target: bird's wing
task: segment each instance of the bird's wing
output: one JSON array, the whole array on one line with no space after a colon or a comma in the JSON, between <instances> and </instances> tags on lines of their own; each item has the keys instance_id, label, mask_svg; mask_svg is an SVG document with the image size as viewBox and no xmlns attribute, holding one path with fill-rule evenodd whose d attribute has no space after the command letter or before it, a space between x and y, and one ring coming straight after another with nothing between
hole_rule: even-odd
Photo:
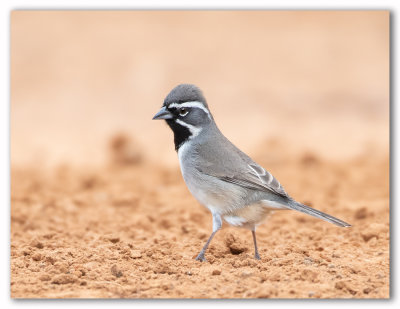
<instances>
[{"instance_id":1,"label":"bird's wing","mask_svg":"<svg viewBox=\"0 0 400 309\"><path fill-rule=\"evenodd\" d=\"M285 190L274 176L252 160L252 159L232 145L233 148L227 149L227 152L212 156L210 152L204 152L200 155L206 160L200 160L203 162L196 162L196 168L201 172L210 176L218 178L223 181L235 184L239 186L254 190L265 191L269 191L283 197L289 197Z\"/></svg>"},{"instance_id":2,"label":"bird's wing","mask_svg":"<svg viewBox=\"0 0 400 309\"><path fill-rule=\"evenodd\" d=\"M268 190L273 192L281 196L288 197L288 195L284 189L278 181L273 175L257 164L253 162L247 165L248 169L246 172L239 175L236 175L232 178L228 178L225 180L234 183L237 181L244 184L259 190Z\"/></svg>"}]
</instances>

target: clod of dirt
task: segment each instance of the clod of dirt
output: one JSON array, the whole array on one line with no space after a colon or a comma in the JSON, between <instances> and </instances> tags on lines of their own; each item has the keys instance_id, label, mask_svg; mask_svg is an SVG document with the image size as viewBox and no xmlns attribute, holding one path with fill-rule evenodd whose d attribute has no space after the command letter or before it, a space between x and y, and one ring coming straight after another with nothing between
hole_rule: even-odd
<instances>
[{"instance_id":1,"label":"clod of dirt","mask_svg":"<svg viewBox=\"0 0 400 309\"><path fill-rule=\"evenodd\" d=\"M122 276L123 274L121 270L116 266L118 265L113 265L111 268L111 272L114 276L118 278Z\"/></svg>"},{"instance_id":2,"label":"clod of dirt","mask_svg":"<svg viewBox=\"0 0 400 309\"><path fill-rule=\"evenodd\" d=\"M43 243L36 239L33 239L30 244L33 247L35 247L39 249L45 248L44 247Z\"/></svg>"},{"instance_id":3,"label":"clod of dirt","mask_svg":"<svg viewBox=\"0 0 400 309\"><path fill-rule=\"evenodd\" d=\"M230 233L226 235L225 239L225 243L226 245L229 249L232 254L237 255L246 251L247 249L246 245L239 239L235 237L232 233Z\"/></svg>"},{"instance_id":4,"label":"clod of dirt","mask_svg":"<svg viewBox=\"0 0 400 309\"><path fill-rule=\"evenodd\" d=\"M115 243L119 242L120 240L120 238L118 236L114 235L111 235L107 236L107 238L110 242Z\"/></svg>"},{"instance_id":5,"label":"clod of dirt","mask_svg":"<svg viewBox=\"0 0 400 309\"><path fill-rule=\"evenodd\" d=\"M212 275L220 275L221 274L221 270L217 269L216 269L212 271Z\"/></svg>"},{"instance_id":6,"label":"clod of dirt","mask_svg":"<svg viewBox=\"0 0 400 309\"><path fill-rule=\"evenodd\" d=\"M140 250L132 250L130 254L131 258L141 258L142 256L142 254Z\"/></svg>"},{"instance_id":7,"label":"clod of dirt","mask_svg":"<svg viewBox=\"0 0 400 309\"><path fill-rule=\"evenodd\" d=\"M350 294L355 295L357 292L356 288L349 282L341 281L339 281L335 283L335 288L339 290L347 290Z\"/></svg>"},{"instance_id":8,"label":"clod of dirt","mask_svg":"<svg viewBox=\"0 0 400 309\"><path fill-rule=\"evenodd\" d=\"M45 259L46 261L47 262L48 262L53 265L56 261L56 258L50 255L48 257L47 255Z\"/></svg>"},{"instance_id":9,"label":"clod of dirt","mask_svg":"<svg viewBox=\"0 0 400 309\"><path fill-rule=\"evenodd\" d=\"M371 239L375 237L378 238L380 234L385 232L387 231L387 227L384 224L374 223L367 228L367 230L361 232L361 235L364 241L368 242Z\"/></svg>"},{"instance_id":10,"label":"clod of dirt","mask_svg":"<svg viewBox=\"0 0 400 309\"><path fill-rule=\"evenodd\" d=\"M364 288L363 291L364 294L369 294L372 290L372 289L368 287L369 288Z\"/></svg>"},{"instance_id":11,"label":"clod of dirt","mask_svg":"<svg viewBox=\"0 0 400 309\"><path fill-rule=\"evenodd\" d=\"M368 212L366 207L361 207L363 208L360 208L355 212L354 217L357 221L358 220L364 219L368 216Z\"/></svg>"},{"instance_id":12,"label":"clod of dirt","mask_svg":"<svg viewBox=\"0 0 400 309\"><path fill-rule=\"evenodd\" d=\"M36 253L32 255L32 259L35 261L40 261L42 257L43 256L39 253Z\"/></svg>"},{"instance_id":13,"label":"clod of dirt","mask_svg":"<svg viewBox=\"0 0 400 309\"><path fill-rule=\"evenodd\" d=\"M305 260L302 262L306 265L311 265L315 262L314 261L311 257L307 257L303 259Z\"/></svg>"},{"instance_id":14,"label":"clod of dirt","mask_svg":"<svg viewBox=\"0 0 400 309\"><path fill-rule=\"evenodd\" d=\"M308 269L304 269L301 274L300 277L301 280L306 281L315 282L318 276L318 273L314 271Z\"/></svg>"},{"instance_id":15,"label":"clod of dirt","mask_svg":"<svg viewBox=\"0 0 400 309\"><path fill-rule=\"evenodd\" d=\"M134 165L140 163L142 160L142 156L138 149L140 149L139 145L134 142L128 135L123 133L119 133L114 136L110 139L109 147L110 155L110 160L113 164L118 165Z\"/></svg>"},{"instance_id":16,"label":"clod of dirt","mask_svg":"<svg viewBox=\"0 0 400 309\"><path fill-rule=\"evenodd\" d=\"M301 161L302 164L307 166L312 165L318 164L319 162L319 160L316 155L312 154L314 153L307 152L302 156Z\"/></svg>"},{"instance_id":17,"label":"clod of dirt","mask_svg":"<svg viewBox=\"0 0 400 309\"><path fill-rule=\"evenodd\" d=\"M253 272L245 270L245 271L242 272L241 275L242 278L246 278L252 276L253 274Z\"/></svg>"},{"instance_id":18,"label":"clod of dirt","mask_svg":"<svg viewBox=\"0 0 400 309\"><path fill-rule=\"evenodd\" d=\"M77 281L77 279L74 275L68 274L59 274L61 275L56 275L51 282L51 283L56 284L64 284L73 283Z\"/></svg>"},{"instance_id":19,"label":"clod of dirt","mask_svg":"<svg viewBox=\"0 0 400 309\"><path fill-rule=\"evenodd\" d=\"M44 281L48 281L52 278L47 274L42 274L39 278L39 280Z\"/></svg>"}]
</instances>

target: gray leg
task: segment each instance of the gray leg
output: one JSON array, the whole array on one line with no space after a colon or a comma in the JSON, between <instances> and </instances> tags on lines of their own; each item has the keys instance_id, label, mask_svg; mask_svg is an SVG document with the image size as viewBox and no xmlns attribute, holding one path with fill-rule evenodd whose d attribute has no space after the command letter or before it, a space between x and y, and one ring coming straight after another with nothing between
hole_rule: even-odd
<instances>
[{"instance_id":1,"label":"gray leg","mask_svg":"<svg viewBox=\"0 0 400 309\"><path fill-rule=\"evenodd\" d=\"M255 255L255 259L260 260L260 256L258 251L256 239L255 228L253 231L252 229L253 243L254 241Z\"/></svg>"},{"instance_id":2,"label":"gray leg","mask_svg":"<svg viewBox=\"0 0 400 309\"><path fill-rule=\"evenodd\" d=\"M221 228L222 224L222 220L219 214L213 214L213 231L211 235L202 249L199 254L196 258L196 260L198 260L202 262L207 260L206 259L204 255L212 239L218 230Z\"/></svg>"}]
</instances>

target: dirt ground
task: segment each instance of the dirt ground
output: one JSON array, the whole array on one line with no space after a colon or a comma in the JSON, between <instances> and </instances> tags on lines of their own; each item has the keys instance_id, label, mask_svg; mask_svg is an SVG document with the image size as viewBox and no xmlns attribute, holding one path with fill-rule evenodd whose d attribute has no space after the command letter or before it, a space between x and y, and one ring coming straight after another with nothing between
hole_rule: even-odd
<instances>
[{"instance_id":1,"label":"dirt ground","mask_svg":"<svg viewBox=\"0 0 400 309\"><path fill-rule=\"evenodd\" d=\"M305 153L299 160L262 160L262 151L257 157L261 163L277 173L289 192L299 200L336 216L352 224L352 228L340 228L304 215L288 211L277 212L257 230L261 261L254 260L252 239L249 231L225 226L215 237L207 254L208 262L203 263L193 260L210 234L212 223L210 214L191 197L183 182L180 171L151 164L142 159L115 155L113 164L98 170L84 171L62 166L50 173L34 170L12 170L11 252L11 297L70 297L163 298L167 297L224 298L262 297L289 298L389 298L389 166L387 157L371 157L366 154L353 160L336 163L321 160L311 153ZM275 141L266 141L265 147L283 148Z\"/></svg>"},{"instance_id":2,"label":"dirt ground","mask_svg":"<svg viewBox=\"0 0 400 309\"><path fill-rule=\"evenodd\" d=\"M384 11L344 12L222 12L144 12L14 11L11 16L11 286L11 298L388 298L390 289L389 226L389 13ZM194 260L212 231L211 214L191 196L181 176L170 130L164 123L151 120L169 91L181 82L195 83L202 89L221 131L240 148L273 174L295 199L350 223L353 227L343 228L291 211L277 211L256 230L261 260L254 260L251 232L225 225L212 241L203 263Z\"/></svg>"}]
</instances>

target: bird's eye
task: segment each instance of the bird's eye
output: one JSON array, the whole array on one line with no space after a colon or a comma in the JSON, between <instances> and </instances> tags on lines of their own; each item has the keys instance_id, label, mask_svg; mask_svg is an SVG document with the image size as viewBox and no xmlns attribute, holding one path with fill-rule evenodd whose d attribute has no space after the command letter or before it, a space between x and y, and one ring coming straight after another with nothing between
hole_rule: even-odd
<instances>
[{"instance_id":1,"label":"bird's eye","mask_svg":"<svg viewBox=\"0 0 400 309\"><path fill-rule=\"evenodd\" d=\"M188 113L188 109L184 108L181 108L179 111L179 115L182 116L182 117L187 115Z\"/></svg>"}]
</instances>

